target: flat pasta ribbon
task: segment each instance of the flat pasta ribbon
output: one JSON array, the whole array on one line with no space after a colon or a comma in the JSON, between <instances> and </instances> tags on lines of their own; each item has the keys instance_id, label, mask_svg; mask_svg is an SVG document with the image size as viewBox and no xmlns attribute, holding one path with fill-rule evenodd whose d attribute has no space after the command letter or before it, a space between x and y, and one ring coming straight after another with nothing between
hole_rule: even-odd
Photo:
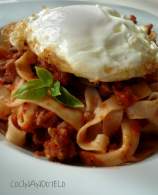
<instances>
[{"instance_id":1,"label":"flat pasta ribbon","mask_svg":"<svg viewBox=\"0 0 158 195\"><path fill-rule=\"evenodd\" d=\"M158 109L158 94L157 92L153 92L149 97L147 100L142 100L137 102L131 106L127 109L127 114L130 120L131 119L147 119L151 122L157 126L158 126L158 121L157 117Z\"/></svg>"},{"instance_id":2,"label":"flat pasta ribbon","mask_svg":"<svg viewBox=\"0 0 158 195\"><path fill-rule=\"evenodd\" d=\"M122 122L121 126L122 130L122 143L121 147L115 150L107 152L101 152L99 153L95 152L81 151L80 155L82 160L88 165L103 166L114 166L122 164L131 160L137 148L139 143L140 133L139 129L137 127L136 121L126 119Z\"/></svg>"},{"instance_id":3,"label":"flat pasta ribbon","mask_svg":"<svg viewBox=\"0 0 158 195\"><path fill-rule=\"evenodd\" d=\"M20 128L26 130L28 129L29 132L29 129L27 128L30 128L31 125L33 120L34 120L36 109L37 111L37 105L29 103L27 105L28 108L25 110L24 111L24 106L23 104L19 106L18 110L17 111L17 123Z\"/></svg>"},{"instance_id":4,"label":"flat pasta ribbon","mask_svg":"<svg viewBox=\"0 0 158 195\"><path fill-rule=\"evenodd\" d=\"M17 145L22 146L25 142L25 140L26 132L23 131L17 128L14 124L12 120L11 116L9 116L8 121L8 129L6 133L6 139L11 142Z\"/></svg>"},{"instance_id":5,"label":"flat pasta ribbon","mask_svg":"<svg viewBox=\"0 0 158 195\"><path fill-rule=\"evenodd\" d=\"M15 107L20 105L21 104L25 102L30 103L32 103L48 110L53 112L54 113L62 119L68 123L73 127L78 130L82 125L83 123L83 112L81 110L77 109L70 108L63 105L52 98L47 96L48 97L45 97L41 100L22 100L17 99L9 105L12 107Z\"/></svg>"},{"instance_id":6,"label":"flat pasta ribbon","mask_svg":"<svg viewBox=\"0 0 158 195\"><path fill-rule=\"evenodd\" d=\"M32 70L32 65L36 63L37 62L36 58L37 59L36 55L29 50L27 50L20 58L15 61L15 64L16 70L19 76L24 80L30 80L35 78L35 77Z\"/></svg>"},{"instance_id":7,"label":"flat pasta ribbon","mask_svg":"<svg viewBox=\"0 0 158 195\"><path fill-rule=\"evenodd\" d=\"M4 86L0 85L0 119L5 119L11 112L11 108L7 105L10 100L10 90Z\"/></svg>"},{"instance_id":8,"label":"flat pasta ribbon","mask_svg":"<svg viewBox=\"0 0 158 195\"><path fill-rule=\"evenodd\" d=\"M94 111L94 118L86 123L86 124L79 129L77 136L77 142L80 147L81 148L85 150L94 151L98 151L102 152L105 151L107 144L108 146L109 141L109 137L105 134L102 132L97 134L95 138L93 140L89 140L87 139L88 129L91 128L96 125L103 121L108 114L114 111L123 109L122 108L122 106L118 104L118 103L115 97L113 95L112 97L102 103L96 104L97 106ZM89 134L91 134L91 131L89 131ZM102 128L101 126L100 128Z\"/></svg>"}]
</instances>

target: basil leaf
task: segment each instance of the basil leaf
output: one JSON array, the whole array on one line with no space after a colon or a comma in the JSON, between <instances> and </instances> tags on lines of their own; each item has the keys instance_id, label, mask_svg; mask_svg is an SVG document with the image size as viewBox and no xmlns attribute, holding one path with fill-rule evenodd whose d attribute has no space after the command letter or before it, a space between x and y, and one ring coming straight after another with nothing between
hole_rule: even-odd
<instances>
[{"instance_id":1,"label":"basil leaf","mask_svg":"<svg viewBox=\"0 0 158 195\"><path fill-rule=\"evenodd\" d=\"M16 98L21 99L27 99L34 100L38 100L42 98L47 95L48 91L48 88L44 87L46 88L31 89L23 91L23 93L18 94L16 97Z\"/></svg>"},{"instance_id":2,"label":"basil leaf","mask_svg":"<svg viewBox=\"0 0 158 195\"><path fill-rule=\"evenodd\" d=\"M56 99L56 100L68 106L75 108L79 108L84 107L83 103L78 99L74 96L69 93L67 89L61 86L60 89L61 95L60 95L54 98Z\"/></svg>"},{"instance_id":3,"label":"basil leaf","mask_svg":"<svg viewBox=\"0 0 158 195\"><path fill-rule=\"evenodd\" d=\"M53 84L53 87L49 90L51 91L51 95L54 97L61 95L60 88L60 83L61 82L57 81Z\"/></svg>"},{"instance_id":4,"label":"basil leaf","mask_svg":"<svg viewBox=\"0 0 158 195\"><path fill-rule=\"evenodd\" d=\"M37 79L31 80L24 84L15 92L14 91L13 97L20 99L28 99L35 100L40 99L45 96L48 95L48 90L50 91L52 96L58 101L68 106L75 108L79 108L84 107L83 103L78 99L75 96L71 95L67 89L61 86L59 81L57 81L53 83L53 77L51 73L47 70L43 68L39 67L36 67L36 73L39 79Z\"/></svg>"},{"instance_id":5,"label":"basil leaf","mask_svg":"<svg viewBox=\"0 0 158 195\"><path fill-rule=\"evenodd\" d=\"M17 97L25 91L26 91L28 87L27 84L23 84L20 88L15 91L12 96L15 97Z\"/></svg>"},{"instance_id":6,"label":"basil leaf","mask_svg":"<svg viewBox=\"0 0 158 195\"><path fill-rule=\"evenodd\" d=\"M35 69L36 69L36 73L39 79L46 85L50 87L52 85L53 81L53 77L51 73L47 70L43 68L39 67L36 66Z\"/></svg>"},{"instance_id":7,"label":"basil leaf","mask_svg":"<svg viewBox=\"0 0 158 195\"><path fill-rule=\"evenodd\" d=\"M39 95L39 99L42 96L44 96L48 93L44 92L47 90L48 92L48 88L44 85L42 81L38 79L33 79L35 80L31 80L24 84L18 89L14 92L13 97L21 99L37 99Z\"/></svg>"}]
</instances>

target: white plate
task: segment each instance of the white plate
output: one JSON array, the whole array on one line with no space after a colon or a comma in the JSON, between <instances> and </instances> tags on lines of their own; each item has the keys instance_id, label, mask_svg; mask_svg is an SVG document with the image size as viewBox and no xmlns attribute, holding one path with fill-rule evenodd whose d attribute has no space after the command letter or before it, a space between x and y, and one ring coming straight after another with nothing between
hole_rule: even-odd
<instances>
[{"instance_id":1,"label":"white plate","mask_svg":"<svg viewBox=\"0 0 158 195\"><path fill-rule=\"evenodd\" d=\"M107 168L89 168L64 165L50 162L32 157L30 153L8 143L0 136L0 194L5 195L15 194L18 195L22 194L27 195L34 192L38 192L40 194L75 195L84 195L89 194L94 195L98 194L117 195L158 195L158 155L155 155L144 161L139 163L126 166ZM43 1L33 1L28 2L0 4L0 25L3 25L9 22L18 20L42 8L42 5L47 5L52 7L71 4L82 4L76 1L72 2L64 1ZM133 14L137 15L138 19L141 23L153 23L158 32L158 18L146 12L133 9L129 7L123 7L116 5L111 7L113 7L126 14ZM41 186L37 186L36 182L41 182Z\"/></svg>"}]
</instances>

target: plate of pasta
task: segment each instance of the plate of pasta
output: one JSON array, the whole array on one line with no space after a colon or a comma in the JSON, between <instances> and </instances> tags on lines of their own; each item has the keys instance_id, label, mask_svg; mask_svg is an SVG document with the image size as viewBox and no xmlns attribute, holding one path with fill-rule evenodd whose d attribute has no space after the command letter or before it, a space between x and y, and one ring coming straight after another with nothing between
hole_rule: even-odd
<instances>
[{"instance_id":1,"label":"plate of pasta","mask_svg":"<svg viewBox=\"0 0 158 195\"><path fill-rule=\"evenodd\" d=\"M49 193L53 190L57 193L76 193L75 189L79 189L78 194L88 192L95 194L99 191L112 194L158 194L156 181L158 177L157 167L158 160L158 51L157 34L158 30L157 17L147 12L128 7L116 5L106 5L97 3L62 1L37 1L3 4L0 8L0 120L0 154L2 158L2 172L6 176L1 184L5 194L10 193L8 185L19 194L19 186L32 178L36 180L45 180L47 187L39 188L41 193ZM51 176L59 178L55 189L50 189L50 180ZM15 168L14 172L6 168L11 165L11 161ZM22 169L26 166L29 171ZM112 187L115 182L116 189ZM34 170L34 174L28 174ZM17 178L17 184L13 179ZM12 11L7 16L8 11ZM82 183L85 178L86 183ZM28 193L28 188L24 193Z\"/></svg>"}]
</instances>

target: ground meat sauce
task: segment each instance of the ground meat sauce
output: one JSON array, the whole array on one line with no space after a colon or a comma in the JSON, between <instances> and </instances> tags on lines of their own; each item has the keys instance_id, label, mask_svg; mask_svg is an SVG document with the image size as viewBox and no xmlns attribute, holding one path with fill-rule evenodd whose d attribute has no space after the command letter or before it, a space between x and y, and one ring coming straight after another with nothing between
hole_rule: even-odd
<instances>
[{"instance_id":1,"label":"ground meat sauce","mask_svg":"<svg viewBox=\"0 0 158 195\"><path fill-rule=\"evenodd\" d=\"M9 84L13 83L16 77L16 71L14 61L14 59L12 60L13 59L5 61L4 60L0 60L0 78L1 82L3 82L5 84Z\"/></svg>"},{"instance_id":2,"label":"ground meat sauce","mask_svg":"<svg viewBox=\"0 0 158 195\"><path fill-rule=\"evenodd\" d=\"M76 142L76 130L66 123L61 120L58 116L52 112L51 112L39 107L36 112L35 115L34 120L32 124L34 123L34 128L30 131L32 132L27 132L27 137L25 147L35 152L35 156L36 155L40 153L41 156L42 154L52 160L52 159L57 161L68 162L72 161L77 155L77 152L78 148Z\"/></svg>"},{"instance_id":3,"label":"ground meat sauce","mask_svg":"<svg viewBox=\"0 0 158 195\"><path fill-rule=\"evenodd\" d=\"M132 15L130 15L130 20L135 24L137 24L137 20L136 16Z\"/></svg>"},{"instance_id":4,"label":"ground meat sauce","mask_svg":"<svg viewBox=\"0 0 158 195\"><path fill-rule=\"evenodd\" d=\"M56 127L59 123L61 120L56 114L50 111L44 110L46 109L39 108L39 110L37 111L35 116L36 126L41 128Z\"/></svg>"},{"instance_id":5,"label":"ground meat sauce","mask_svg":"<svg viewBox=\"0 0 158 195\"><path fill-rule=\"evenodd\" d=\"M9 59L5 65L5 71L4 76L2 80L5 82L3 83L13 83L16 77L16 73L15 64L14 65L15 60L13 59L10 60Z\"/></svg>"},{"instance_id":6,"label":"ground meat sauce","mask_svg":"<svg viewBox=\"0 0 158 195\"><path fill-rule=\"evenodd\" d=\"M112 90L110 86L111 85L106 84L108 83L103 83L101 82L98 87L98 91L100 95L103 99L107 98L112 94Z\"/></svg>"},{"instance_id":7,"label":"ground meat sauce","mask_svg":"<svg viewBox=\"0 0 158 195\"><path fill-rule=\"evenodd\" d=\"M54 65L53 64L49 64L43 61L39 61L40 66L48 70L52 73L55 80L59 80L61 84L61 85L66 86L70 83L72 76L70 73L62 72Z\"/></svg>"},{"instance_id":8,"label":"ground meat sauce","mask_svg":"<svg viewBox=\"0 0 158 195\"><path fill-rule=\"evenodd\" d=\"M7 51L7 49L3 48L0 47L0 80L5 84L12 84L14 82L17 75L15 66L15 62L17 58L22 54L16 50L14 50L11 48L10 47Z\"/></svg>"},{"instance_id":9,"label":"ground meat sauce","mask_svg":"<svg viewBox=\"0 0 158 195\"><path fill-rule=\"evenodd\" d=\"M125 108L130 106L136 102L138 100L136 96L133 92L130 86L131 85L127 86L125 83L121 82L116 82L115 84L114 82L113 88L112 86L113 92L115 95L119 103L125 107Z\"/></svg>"},{"instance_id":10,"label":"ground meat sauce","mask_svg":"<svg viewBox=\"0 0 158 195\"><path fill-rule=\"evenodd\" d=\"M77 155L77 150L78 150L75 137L76 137L76 130L69 126L70 125L65 125L65 127L59 126L56 128L51 129L51 139L44 144L44 150L46 157L52 160L60 161L65 162L69 162L73 160Z\"/></svg>"}]
</instances>

